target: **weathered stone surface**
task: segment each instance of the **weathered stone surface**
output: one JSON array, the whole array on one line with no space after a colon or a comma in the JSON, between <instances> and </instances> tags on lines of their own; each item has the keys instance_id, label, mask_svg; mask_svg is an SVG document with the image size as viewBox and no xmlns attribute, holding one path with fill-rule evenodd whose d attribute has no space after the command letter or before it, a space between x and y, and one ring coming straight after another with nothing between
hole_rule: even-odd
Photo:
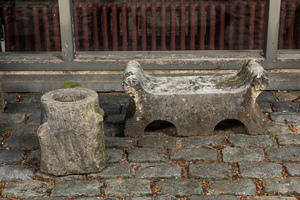
<instances>
[{"instance_id":1,"label":"weathered stone surface","mask_svg":"<svg viewBox=\"0 0 300 200\"><path fill-rule=\"evenodd\" d=\"M131 171L132 165L127 163L115 163L111 164L108 164L100 173L96 173L87 175L87 178L90 179L102 179L111 178L115 178L119 177L128 178L132 177Z\"/></svg>"},{"instance_id":2,"label":"weathered stone surface","mask_svg":"<svg viewBox=\"0 0 300 200\"><path fill-rule=\"evenodd\" d=\"M125 114L111 114L107 116L107 118L106 123L121 124L123 124L125 121Z\"/></svg>"},{"instance_id":3,"label":"weathered stone surface","mask_svg":"<svg viewBox=\"0 0 300 200\"><path fill-rule=\"evenodd\" d=\"M128 156L128 161L133 162L167 162L168 158L166 150L161 149L149 148L133 148L135 149L131 149L127 150Z\"/></svg>"},{"instance_id":4,"label":"weathered stone surface","mask_svg":"<svg viewBox=\"0 0 300 200\"><path fill-rule=\"evenodd\" d=\"M37 170L36 175L41 177L43 178L50 179L65 180L82 180L82 176L80 175L76 175L60 176L55 176L44 173L40 171L38 171Z\"/></svg>"},{"instance_id":5,"label":"weathered stone surface","mask_svg":"<svg viewBox=\"0 0 300 200\"><path fill-rule=\"evenodd\" d=\"M139 166L136 170L135 175L136 178L149 179L155 179L160 178L158 179L171 178L180 178L181 176L181 168L179 165L175 164L147 164Z\"/></svg>"},{"instance_id":6,"label":"weathered stone surface","mask_svg":"<svg viewBox=\"0 0 300 200\"><path fill-rule=\"evenodd\" d=\"M272 147L273 145L273 143L271 137L268 135L256 136L252 136L238 135L236 136L230 136L228 140L231 145L233 146L245 148L243 147Z\"/></svg>"},{"instance_id":7,"label":"weathered stone surface","mask_svg":"<svg viewBox=\"0 0 300 200\"><path fill-rule=\"evenodd\" d=\"M30 103L22 104L18 103L14 103L12 104L8 104L6 109L5 110L6 113L21 113L30 114L39 113L40 111L40 104L38 103Z\"/></svg>"},{"instance_id":8,"label":"weathered stone surface","mask_svg":"<svg viewBox=\"0 0 300 200\"><path fill-rule=\"evenodd\" d=\"M173 195L158 195L154 197L153 200L180 200L180 198L177 198Z\"/></svg>"},{"instance_id":9,"label":"weathered stone surface","mask_svg":"<svg viewBox=\"0 0 300 200\"><path fill-rule=\"evenodd\" d=\"M269 80L262 67L258 62L251 60L240 69L237 73L228 75L185 76L170 77L166 76L155 77L145 74L140 64L136 61L130 61L125 69L123 81L122 85L125 92L134 98L127 110L127 117L124 132L125 136L140 137L144 134L145 128L151 123L158 120L163 120L172 123L176 128L178 136L213 135L215 126L220 122L227 119L236 119L242 122L249 130L248 134L255 135L265 133L266 129L266 122L263 115L255 101L257 96L268 86Z\"/></svg>"},{"instance_id":10,"label":"weathered stone surface","mask_svg":"<svg viewBox=\"0 0 300 200\"><path fill-rule=\"evenodd\" d=\"M299 188L300 182L300 178L298 177L294 177L292 178L271 178L263 180L263 186L266 192L268 193L287 194L300 194L300 186Z\"/></svg>"},{"instance_id":11,"label":"weathered stone surface","mask_svg":"<svg viewBox=\"0 0 300 200\"><path fill-rule=\"evenodd\" d=\"M213 160L217 160L218 156L218 152L212 149L207 149L189 148L183 148L185 149L180 149L172 150L170 156L170 160L177 161L175 160L182 161L200 161Z\"/></svg>"},{"instance_id":12,"label":"weathered stone surface","mask_svg":"<svg viewBox=\"0 0 300 200\"><path fill-rule=\"evenodd\" d=\"M92 90L84 88L65 88L67 89L62 89L51 91L43 95L41 99L42 107L42 119L43 123L38 130L38 135L41 146L41 162L40 171L54 175L63 175L83 173L93 173L101 171L105 167L106 159L105 142L103 128L103 111L99 106L98 94Z\"/></svg>"},{"instance_id":13,"label":"weathered stone surface","mask_svg":"<svg viewBox=\"0 0 300 200\"><path fill-rule=\"evenodd\" d=\"M8 124L21 123L25 121L25 115L26 117L25 113L11 113L13 114L7 113L3 113L1 121L1 123Z\"/></svg>"},{"instance_id":14,"label":"weathered stone surface","mask_svg":"<svg viewBox=\"0 0 300 200\"><path fill-rule=\"evenodd\" d=\"M11 129L13 130L9 131L15 135L27 135L34 134L36 127L32 126L33 125L21 124L0 124L0 129L1 131Z\"/></svg>"},{"instance_id":15,"label":"weathered stone surface","mask_svg":"<svg viewBox=\"0 0 300 200\"><path fill-rule=\"evenodd\" d=\"M14 181L19 180L32 180L33 174L33 170L31 169L22 168L21 166L17 165L2 165L4 166L0 166L0 182Z\"/></svg>"},{"instance_id":16,"label":"weathered stone surface","mask_svg":"<svg viewBox=\"0 0 300 200\"><path fill-rule=\"evenodd\" d=\"M4 101L8 103L8 104L15 103L16 103L16 94L14 94L16 93L12 94L8 93L10 94L5 93L4 96Z\"/></svg>"},{"instance_id":17,"label":"weathered stone surface","mask_svg":"<svg viewBox=\"0 0 300 200\"><path fill-rule=\"evenodd\" d=\"M261 92L257 98L257 101L260 102L264 102L273 103L277 102L277 98L270 92L265 91Z\"/></svg>"},{"instance_id":18,"label":"weathered stone surface","mask_svg":"<svg viewBox=\"0 0 300 200\"><path fill-rule=\"evenodd\" d=\"M265 113L270 113L274 111L272 109L270 103L266 102L258 102L259 107L262 112Z\"/></svg>"},{"instance_id":19,"label":"weathered stone surface","mask_svg":"<svg viewBox=\"0 0 300 200\"><path fill-rule=\"evenodd\" d=\"M124 156L124 154L122 150L112 149L106 149L106 151L107 163L111 163L122 162L122 160Z\"/></svg>"},{"instance_id":20,"label":"weathered stone surface","mask_svg":"<svg viewBox=\"0 0 300 200\"><path fill-rule=\"evenodd\" d=\"M298 147L290 147L286 148L268 148L265 150L267 157L269 161L286 162L296 162L300 161L300 148Z\"/></svg>"},{"instance_id":21,"label":"weathered stone surface","mask_svg":"<svg viewBox=\"0 0 300 200\"><path fill-rule=\"evenodd\" d=\"M115 179L113 180L107 180L106 182L106 186L107 186L104 191L104 192L106 196L119 196L121 197L135 195L152 195L151 186L151 180L135 179L119 180Z\"/></svg>"},{"instance_id":22,"label":"weathered stone surface","mask_svg":"<svg viewBox=\"0 0 300 200\"><path fill-rule=\"evenodd\" d=\"M203 192L203 185L201 182L194 180L168 180L164 181L159 181L155 183L155 188L161 188L161 194L167 195L165 194L173 195L184 196L197 195L201 195Z\"/></svg>"},{"instance_id":23,"label":"weathered stone surface","mask_svg":"<svg viewBox=\"0 0 300 200\"><path fill-rule=\"evenodd\" d=\"M294 99L299 98L300 94L300 91L293 91L289 92L281 92L277 93L277 94L279 101L289 101Z\"/></svg>"},{"instance_id":24,"label":"weathered stone surface","mask_svg":"<svg viewBox=\"0 0 300 200\"><path fill-rule=\"evenodd\" d=\"M10 164L16 162L22 161L23 160L23 156L21 155L25 155L25 151L21 151L7 150L4 150L0 151L0 163L6 163Z\"/></svg>"},{"instance_id":25,"label":"weathered stone surface","mask_svg":"<svg viewBox=\"0 0 300 200\"><path fill-rule=\"evenodd\" d=\"M122 137L123 135L123 131L124 133L123 129L124 129L122 125L110 124L104 124L104 130L105 136L111 136L116 137L114 136Z\"/></svg>"},{"instance_id":26,"label":"weathered stone surface","mask_svg":"<svg viewBox=\"0 0 300 200\"><path fill-rule=\"evenodd\" d=\"M29 115L27 120L26 123L27 124L33 125L37 125L37 126L41 124L41 112L39 113L31 114Z\"/></svg>"},{"instance_id":27,"label":"weathered stone surface","mask_svg":"<svg viewBox=\"0 0 300 200\"><path fill-rule=\"evenodd\" d=\"M170 147L176 147L176 144L177 138L173 137L159 136L147 136L142 138L137 141L138 146L143 147L163 147L165 148Z\"/></svg>"},{"instance_id":28,"label":"weathered stone surface","mask_svg":"<svg viewBox=\"0 0 300 200\"><path fill-rule=\"evenodd\" d=\"M282 174L283 170L282 165L276 163L256 162L239 162L238 165L239 165L240 173L243 176L241 177L250 178L257 178L259 179L264 178L277 177L282 176Z\"/></svg>"},{"instance_id":29,"label":"weathered stone surface","mask_svg":"<svg viewBox=\"0 0 300 200\"><path fill-rule=\"evenodd\" d=\"M287 173L291 176L300 176L300 164L284 164L284 166L286 169Z\"/></svg>"},{"instance_id":30,"label":"weathered stone surface","mask_svg":"<svg viewBox=\"0 0 300 200\"><path fill-rule=\"evenodd\" d=\"M10 183L5 186L4 189L1 194L3 195L5 194L8 196L6 197L15 198L23 198L40 197L45 196L47 193L48 188L49 190L49 184L45 182L35 180L32 180L28 181L23 181Z\"/></svg>"},{"instance_id":31,"label":"weathered stone surface","mask_svg":"<svg viewBox=\"0 0 300 200\"><path fill-rule=\"evenodd\" d=\"M296 134L280 134L282 135L278 135L277 138L278 144L284 146L291 146L300 145L300 135Z\"/></svg>"},{"instance_id":32,"label":"weathered stone surface","mask_svg":"<svg viewBox=\"0 0 300 200\"><path fill-rule=\"evenodd\" d=\"M189 167L189 177L192 178L215 179L226 179L232 176L233 176L233 170L231 165L223 163L211 163L209 164L191 164Z\"/></svg>"},{"instance_id":33,"label":"weathered stone surface","mask_svg":"<svg viewBox=\"0 0 300 200\"><path fill-rule=\"evenodd\" d=\"M125 200L153 200L153 197L143 196L130 196L125 198L127 199Z\"/></svg>"},{"instance_id":34,"label":"weathered stone surface","mask_svg":"<svg viewBox=\"0 0 300 200\"><path fill-rule=\"evenodd\" d=\"M42 97L43 93L28 93L26 94L22 94L20 99L19 102L20 103L40 103L41 95Z\"/></svg>"},{"instance_id":35,"label":"weathered stone surface","mask_svg":"<svg viewBox=\"0 0 300 200\"><path fill-rule=\"evenodd\" d=\"M292 127L296 129L299 134L300 134L300 123L294 123L293 122Z\"/></svg>"},{"instance_id":36,"label":"weathered stone surface","mask_svg":"<svg viewBox=\"0 0 300 200\"><path fill-rule=\"evenodd\" d=\"M2 113L4 109L5 105L4 100L4 95L3 80L3 75L0 75L0 118L1 120Z\"/></svg>"},{"instance_id":37,"label":"weathered stone surface","mask_svg":"<svg viewBox=\"0 0 300 200\"><path fill-rule=\"evenodd\" d=\"M298 200L294 197L287 197L271 196L250 196L252 197L247 197L246 200Z\"/></svg>"},{"instance_id":38,"label":"weathered stone surface","mask_svg":"<svg viewBox=\"0 0 300 200\"><path fill-rule=\"evenodd\" d=\"M240 198L236 197L238 196L228 195L217 195L203 196L193 195L189 197L188 200L240 200Z\"/></svg>"},{"instance_id":39,"label":"weathered stone surface","mask_svg":"<svg viewBox=\"0 0 300 200\"><path fill-rule=\"evenodd\" d=\"M65 200L65 197L29 197L31 198L26 198L22 200ZM86 200L88 200L87 198Z\"/></svg>"},{"instance_id":40,"label":"weathered stone surface","mask_svg":"<svg viewBox=\"0 0 300 200\"><path fill-rule=\"evenodd\" d=\"M270 115L270 119L276 122L280 122L293 123L300 122L300 113L294 112L272 112Z\"/></svg>"},{"instance_id":41,"label":"weathered stone surface","mask_svg":"<svg viewBox=\"0 0 300 200\"><path fill-rule=\"evenodd\" d=\"M252 180L246 179L248 180L244 180L224 181L213 181L208 191L210 193L213 195L221 195L226 194L237 195L241 195L246 196L256 194L256 187Z\"/></svg>"},{"instance_id":42,"label":"weathered stone surface","mask_svg":"<svg viewBox=\"0 0 300 200\"><path fill-rule=\"evenodd\" d=\"M100 93L99 95L100 103L100 107L104 109L106 115L115 113L116 114L120 113L123 111L123 107L125 107L128 103L130 99L130 96L124 93L109 93L111 94L104 93Z\"/></svg>"},{"instance_id":43,"label":"weathered stone surface","mask_svg":"<svg viewBox=\"0 0 300 200\"><path fill-rule=\"evenodd\" d=\"M40 147L39 141L37 136L35 135L23 135L19 136L12 136L8 138L8 139L3 146L3 148L18 149L22 150L25 149L39 149Z\"/></svg>"},{"instance_id":44,"label":"weathered stone surface","mask_svg":"<svg viewBox=\"0 0 300 200\"><path fill-rule=\"evenodd\" d=\"M280 101L282 102L278 102L274 103L274 107L277 108L276 112L300 112L300 102L296 102Z\"/></svg>"},{"instance_id":45,"label":"weathered stone surface","mask_svg":"<svg viewBox=\"0 0 300 200\"><path fill-rule=\"evenodd\" d=\"M288 125L283 123L271 123L267 124L268 129L267 127L269 133L272 134L283 134L291 132L291 130L290 130Z\"/></svg>"},{"instance_id":46,"label":"weathered stone surface","mask_svg":"<svg viewBox=\"0 0 300 200\"><path fill-rule=\"evenodd\" d=\"M65 198L63 197L32 197L23 199L24 200L65 200ZM88 200L87 198L86 200Z\"/></svg>"},{"instance_id":47,"label":"weathered stone surface","mask_svg":"<svg viewBox=\"0 0 300 200\"><path fill-rule=\"evenodd\" d=\"M105 137L105 142L106 148L128 148L132 147L133 140L132 142L132 140L128 138L114 137Z\"/></svg>"},{"instance_id":48,"label":"weathered stone surface","mask_svg":"<svg viewBox=\"0 0 300 200\"><path fill-rule=\"evenodd\" d=\"M247 149L233 148L227 147L222 150L223 157L223 161L226 162L233 162L250 161L261 161L265 160L264 153L262 149Z\"/></svg>"},{"instance_id":49,"label":"weathered stone surface","mask_svg":"<svg viewBox=\"0 0 300 200\"><path fill-rule=\"evenodd\" d=\"M102 200L119 200L119 198L113 197L105 197L99 198L101 197L98 197L94 198L80 198L75 200L97 200L101 199Z\"/></svg>"},{"instance_id":50,"label":"weathered stone surface","mask_svg":"<svg viewBox=\"0 0 300 200\"><path fill-rule=\"evenodd\" d=\"M208 136L206 137L193 137L185 138L182 140L182 144L183 144L185 148L203 147L206 146L215 146L222 145L223 143L223 138L221 137L212 136Z\"/></svg>"},{"instance_id":51,"label":"weathered stone surface","mask_svg":"<svg viewBox=\"0 0 300 200\"><path fill-rule=\"evenodd\" d=\"M92 196L101 195L101 191L100 190L103 185L103 183L94 182L90 181L82 181L77 180L73 181L56 181L53 189L51 192L51 196L58 196L75 197L84 196L88 197Z\"/></svg>"}]
</instances>

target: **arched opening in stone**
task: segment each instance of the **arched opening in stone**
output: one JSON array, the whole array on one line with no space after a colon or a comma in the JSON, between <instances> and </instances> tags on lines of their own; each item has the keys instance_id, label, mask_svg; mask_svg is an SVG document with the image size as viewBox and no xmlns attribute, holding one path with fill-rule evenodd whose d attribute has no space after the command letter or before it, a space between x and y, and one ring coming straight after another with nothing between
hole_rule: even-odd
<instances>
[{"instance_id":1,"label":"arched opening in stone","mask_svg":"<svg viewBox=\"0 0 300 200\"><path fill-rule=\"evenodd\" d=\"M150 134L148 135L155 134L165 134L171 136L177 136L177 131L175 125L173 123L163 120L156 120L146 126L145 130L145 134Z\"/></svg>"},{"instance_id":2,"label":"arched opening in stone","mask_svg":"<svg viewBox=\"0 0 300 200\"><path fill-rule=\"evenodd\" d=\"M214 133L217 134L222 134L226 133L233 134L248 134L248 132L247 128L241 121L234 119L225 119L217 124L214 129Z\"/></svg>"}]
</instances>

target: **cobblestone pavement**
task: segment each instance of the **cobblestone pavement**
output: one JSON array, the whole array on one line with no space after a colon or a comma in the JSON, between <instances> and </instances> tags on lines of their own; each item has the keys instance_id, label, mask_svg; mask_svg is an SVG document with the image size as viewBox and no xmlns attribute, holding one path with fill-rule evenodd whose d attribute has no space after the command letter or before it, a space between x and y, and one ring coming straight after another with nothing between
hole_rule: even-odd
<instances>
[{"instance_id":1,"label":"cobblestone pavement","mask_svg":"<svg viewBox=\"0 0 300 200\"><path fill-rule=\"evenodd\" d=\"M107 166L101 173L91 174L72 175L64 177L54 177L50 175L44 174L39 171L39 143L35 132L41 123L41 113L39 101L42 93L5 94L5 100L7 104L0 126L1 135L0 140L0 199L60 200L71 199L77 199L94 200L99 199L116 200L120 199L133 200L169 200L178 199L201 200L236 200L240 199L253 200L300 200L300 112L299 91L277 91L275 92L263 92L258 98L259 106L269 120L268 131L265 135L251 136L243 134L243 128L238 124L233 126L231 122L226 121L215 129L213 136L199 137L173 137L174 128L170 127L154 130L155 126L147 130L143 138L136 139L122 137L124 120L129 97L122 93L99 93L100 105L105 111L105 126L107 157Z\"/></svg>"}]
</instances>

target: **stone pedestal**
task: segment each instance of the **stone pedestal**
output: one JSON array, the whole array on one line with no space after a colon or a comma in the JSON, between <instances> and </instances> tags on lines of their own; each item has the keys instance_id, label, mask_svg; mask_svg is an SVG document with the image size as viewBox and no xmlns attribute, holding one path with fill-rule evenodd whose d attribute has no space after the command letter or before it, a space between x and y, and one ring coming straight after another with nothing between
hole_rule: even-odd
<instances>
[{"instance_id":1,"label":"stone pedestal","mask_svg":"<svg viewBox=\"0 0 300 200\"><path fill-rule=\"evenodd\" d=\"M66 89L61 89L48 92L41 97L42 111L42 120L43 124L38 129L38 136L41 148L41 161L40 170L45 173L52 174L57 176L62 175L74 174L93 173L101 171L105 166L106 162L105 143L103 128L103 111L99 106L98 94L93 90L82 88L68 88Z\"/></svg>"}]
</instances>

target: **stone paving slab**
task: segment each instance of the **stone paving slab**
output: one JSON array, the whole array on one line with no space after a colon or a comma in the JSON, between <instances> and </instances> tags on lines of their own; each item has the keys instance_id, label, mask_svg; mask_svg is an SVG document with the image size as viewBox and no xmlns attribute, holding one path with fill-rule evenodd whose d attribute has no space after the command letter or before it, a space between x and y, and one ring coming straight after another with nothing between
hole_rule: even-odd
<instances>
[{"instance_id":1,"label":"stone paving slab","mask_svg":"<svg viewBox=\"0 0 300 200\"><path fill-rule=\"evenodd\" d=\"M136 169L135 176L136 178L147 179L160 179L175 178L179 178L181 177L181 173L182 171L180 166L176 164L146 164L140 166Z\"/></svg>"},{"instance_id":2,"label":"stone paving slab","mask_svg":"<svg viewBox=\"0 0 300 200\"><path fill-rule=\"evenodd\" d=\"M170 160L175 161L192 161L190 162L197 161L205 161L207 160L212 161L216 161L218 158L218 154L216 150L210 149L189 148L188 148L183 148L185 149L180 149L172 150L170 156Z\"/></svg>"},{"instance_id":3,"label":"stone paving slab","mask_svg":"<svg viewBox=\"0 0 300 200\"><path fill-rule=\"evenodd\" d=\"M12 133L14 134L12 135L29 135L34 134L36 127L31 125L23 124L0 124L0 130L2 131L10 129L13 129L9 132Z\"/></svg>"},{"instance_id":4,"label":"stone paving slab","mask_svg":"<svg viewBox=\"0 0 300 200\"><path fill-rule=\"evenodd\" d=\"M122 150L114 149L106 149L107 164L108 163L113 163L122 162L123 157L125 156L123 151Z\"/></svg>"},{"instance_id":5,"label":"stone paving slab","mask_svg":"<svg viewBox=\"0 0 300 200\"><path fill-rule=\"evenodd\" d=\"M201 195L203 192L203 185L201 182L194 180L168 180L164 181L159 181L155 183L155 188L161 188L161 194L167 195L166 194L182 196L199 195Z\"/></svg>"},{"instance_id":6,"label":"stone paving slab","mask_svg":"<svg viewBox=\"0 0 300 200\"><path fill-rule=\"evenodd\" d=\"M278 96L279 101L289 101L293 99L299 98L300 96L300 91L292 91L290 92L281 92L277 93L277 98Z\"/></svg>"},{"instance_id":7,"label":"stone paving slab","mask_svg":"<svg viewBox=\"0 0 300 200\"><path fill-rule=\"evenodd\" d=\"M87 178L90 179L100 179L115 178L120 177L127 178L131 178L132 176L131 170L132 166L131 164L127 163L112 163L114 164L109 164L100 172L87 175Z\"/></svg>"},{"instance_id":8,"label":"stone paving slab","mask_svg":"<svg viewBox=\"0 0 300 200\"><path fill-rule=\"evenodd\" d=\"M56 180L55 185L51 193L51 196L57 196L76 197L84 196L89 197L99 195L101 195L101 188L103 185L103 183L101 183L90 181L84 181L77 180L73 181L57 181Z\"/></svg>"},{"instance_id":9,"label":"stone paving slab","mask_svg":"<svg viewBox=\"0 0 300 200\"><path fill-rule=\"evenodd\" d=\"M261 112L265 113L269 113L273 112L273 111L269 102L258 102L259 107L261 111Z\"/></svg>"},{"instance_id":10,"label":"stone paving slab","mask_svg":"<svg viewBox=\"0 0 300 200\"><path fill-rule=\"evenodd\" d=\"M140 147L152 147L156 148L165 147L163 148L172 147L176 147L177 138L173 137L159 136L145 136L137 141L137 145Z\"/></svg>"},{"instance_id":11,"label":"stone paving slab","mask_svg":"<svg viewBox=\"0 0 300 200\"><path fill-rule=\"evenodd\" d=\"M300 148L298 147L289 147L285 148L268 148L265 150L267 157L269 161L286 162L299 162L300 160Z\"/></svg>"},{"instance_id":12,"label":"stone paving slab","mask_svg":"<svg viewBox=\"0 0 300 200\"><path fill-rule=\"evenodd\" d=\"M188 200L240 200L240 198L236 196L230 195L218 195L202 196L193 195L189 197Z\"/></svg>"},{"instance_id":13,"label":"stone paving slab","mask_svg":"<svg viewBox=\"0 0 300 200\"><path fill-rule=\"evenodd\" d=\"M240 171L240 175L241 173L242 177L249 178L257 178L259 179L264 178L277 177L282 176L283 169L282 165L276 163L256 162L239 162L238 164Z\"/></svg>"},{"instance_id":14,"label":"stone paving slab","mask_svg":"<svg viewBox=\"0 0 300 200\"><path fill-rule=\"evenodd\" d=\"M150 148L135 148L127 150L128 156L128 161L133 162L167 162L168 160L168 158L167 151L162 149Z\"/></svg>"},{"instance_id":15,"label":"stone paving slab","mask_svg":"<svg viewBox=\"0 0 300 200\"><path fill-rule=\"evenodd\" d=\"M246 200L298 200L294 197L287 197L271 196L260 196L262 197L255 196L257 197L253 196L251 197L247 197Z\"/></svg>"},{"instance_id":16,"label":"stone paving slab","mask_svg":"<svg viewBox=\"0 0 300 200\"><path fill-rule=\"evenodd\" d=\"M67 198L63 197L32 197L23 199L24 200L64 200Z\"/></svg>"},{"instance_id":17,"label":"stone paving slab","mask_svg":"<svg viewBox=\"0 0 300 200\"><path fill-rule=\"evenodd\" d=\"M300 122L296 123L293 123L292 126L294 128L297 130L298 134L300 133Z\"/></svg>"},{"instance_id":18,"label":"stone paving slab","mask_svg":"<svg viewBox=\"0 0 300 200\"><path fill-rule=\"evenodd\" d=\"M0 166L0 182L14 181L19 180L32 180L33 174L34 176L33 169L23 168L21 166L17 165L2 165L4 166Z\"/></svg>"},{"instance_id":19,"label":"stone paving slab","mask_svg":"<svg viewBox=\"0 0 300 200\"><path fill-rule=\"evenodd\" d=\"M285 101L282 101L274 103L274 107L277 108L276 112L299 112L300 110L300 102L293 102Z\"/></svg>"},{"instance_id":20,"label":"stone paving slab","mask_svg":"<svg viewBox=\"0 0 300 200\"><path fill-rule=\"evenodd\" d=\"M3 113L1 120L1 123L8 124L20 123L25 122L26 116L26 114L24 113Z\"/></svg>"},{"instance_id":21,"label":"stone paving slab","mask_svg":"<svg viewBox=\"0 0 300 200\"><path fill-rule=\"evenodd\" d=\"M265 160L264 153L265 152L261 149L247 149L235 148L227 147L222 150L223 160L225 162L233 162L252 161L261 161Z\"/></svg>"},{"instance_id":22,"label":"stone paving slab","mask_svg":"<svg viewBox=\"0 0 300 200\"><path fill-rule=\"evenodd\" d=\"M224 163L210 163L208 164L191 164L189 167L188 173L190 178L194 178L213 179L228 179L228 178L233 176L233 170L231 165Z\"/></svg>"},{"instance_id":23,"label":"stone paving slab","mask_svg":"<svg viewBox=\"0 0 300 200\"><path fill-rule=\"evenodd\" d=\"M256 194L256 187L252 180L246 179L247 180L243 180L223 181L213 181L208 191L210 193L214 195L238 195L248 196L251 195Z\"/></svg>"},{"instance_id":24,"label":"stone paving slab","mask_svg":"<svg viewBox=\"0 0 300 200\"><path fill-rule=\"evenodd\" d=\"M82 180L82 176L80 175L75 175L61 176L57 176L51 175L44 173L39 170L39 171L36 172L36 175L43 178L57 180Z\"/></svg>"},{"instance_id":25,"label":"stone paving slab","mask_svg":"<svg viewBox=\"0 0 300 200\"><path fill-rule=\"evenodd\" d=\"M281 146L293 146L300 145L300 134L280 134L282 135L278 135L277 138L278 144Z\"/></svg>"},{"instance_id":26,"label":"stone paving slab","mask_svg":"<svg viewBox=\"0 0 300 200\"><path fill-rule=\"evenodd\" d=\"M182 139L182 143L186 149L187 148L201 147L210 146L215 146L222 145L223 143L223 137L209 136L205 137L194 137L186 138Z\"/></svg>"},{"instance_id":27,"label":"stone paving slab","mask_svg":"<svg viewBox=\"0 0 300 200\"><path fill-rule=\"evenodd\" d=\"M258 101L256 102L263 102L274 103L278 101L276 97L271 93L269 92L264 91L260 93L256 100Z\"/></svg>"},{"instance_id":28,"label":"stone paving slab","mask_svg":"<svg viewBox=\"0 0 300 200\"><path fill-rule=\"evenodd\" d=\"M106 187L104 191L105 195L108 196L118 196L122 197L134 195L152 195L151 185L151 181L149 180L138 179L134 179L120 180L114 179L112 180L107 180L106 183Z\"/></svg>"},{"instance_id":29,"label":"stone paving slab","mask_svg":"<svg viewBox=\"0 0 300 200\"><path fill-rule=\"evenodd\" d=\"M40 113L36 112L38 113L32 114L29 115L27 120L26 123L27 124L33 125L37 125L37 126L41 125L41 117L42 119L41 115L41 111Z\"/></svg>"},{"instance_id":30,"label":"stone paving slab","mask_svg":"<svg viewBox=\"0 0 300 200\"><path fill-rule=\"evenodd\" d=\"M276 122L280 122L293 123L300 122L300 113L294 112L272 112L269 117L270 117L270 119Z\"/></svg>"},{"instance_id":31,"label":"stone paving slab","mask_svg":"<svg viewBox=\"0 0 300 200\"><path fill-rule=\"evenodd\" d=\"M300 164L284 164L284 166L287 172L290 176L300 176Z\"/></svg>"},{"instance_id":32,"label":"stone paving slab","mask_svg":"<svg viewBox=\"0 0 300 200\"><path fill-rule=\"evenodd\" d=\"M32 114L41 112L40 104L38 103L27 103L25 104L15 103L13 104L8 104L5 110L5 113L19 113Z\"/></svg>"},{"instance_id":33,"label":"stone paving slab","mask_svg":"<svg viewBox=\"0 0 300 200\"><path fill-rule=\"evenodd\" d=\"M263 180L263 186L266 192L268 193L287 194L294 194L299 195L300 193L300 177L293 177L291 178L271 178Z\"/></svg>"},{"instance_id":34,"label":"stone paving slab","mask_svg":"<svg viewBox=\"0 0 300 200\"><path fill-rule=\"evenodd\" d=\"M132 147L133 140L132 142L132 140L128 138L116 137L105 137L105 144L106 148L128 148Z\"/></svg>"},{"instance_id":35,"label":"stone paving slab","mask_svg":"<svg viewBox=\"0 0 300 200\"><path fill-rule=\"evenodd\" d=\"M124 136L124 132L123 129L124 129L123 125L107 124L105 124L103 125L104 129L105 136L109 136L116 137L116 136L120 137Z\"/></svg>"},{"instance_id":36,"label":"stone paving slab","mask_svg":"<svg viewBox=\"0 0 300 200\"><path fill-rule=\"evenodd\" d=\"M10 94L4 93L4 101L10 104L11 103L16 103L16 94Z\"/></svg>"},{"instance_id":37,"label":"stone paving slab","mask_svg":"<svg viewBox=\"0 0 300 200\"><path fill-rule=\"evenodd\" d=\"M25 93L27 94L22 94L20 99L19 102L20 103L40 103L41 95L42 97L43 93Z\"/></svg>"},{"instance_id":38,"label":"stone paving slab","mask_svg":"<svg viewBox=\"0 0 300 200\"><path fill-rule=\"evenodd\" d=\"M288 125L283 123L268 123L267 126L268 132L271 134L284 134L289 133L292 131L290 130Z\"/></svg>"},{"instance_id":39,"label":"stone paving slab","mask_svg":"<svg viewBox=\"0 0 300 200\"><path fill-rule=\"evenodd\" d=\"M230 144L231 145L237 147L243 147L241 148L250 147L272 147L273 145L273 143L271 138L269 135L255 136L235 135L237 136L230 136L228 140Z\"/></svg>"},{"instance_id":40,"label":"stone paving slab","mask_svg":"<svg viewBox=\"0 0 300 200\"><path fill-rule=\"evenodd\" d=\"M107 116L106 123L119 124L123 124L125 121L125 114L110 114Z\"/></svg>"},{"instance_id":41,"label":"stone paving slab","mask_svg":"<svg viewBox=\"0 0 300 200\"><path fill-rule=\"evenodd\" d=\"M49 184L45 182L34 180L29 180L31 181L26 181L14 182L7 184L1 194L3 195L7 195L7 197L14 198L22 198L41 197L47 195L47 192L49 188Z\"/></svg>"},{"instance_id":42,"label":"stone paving slab","mask_svg":"<svg viewBox=\"0 0 300 200\"><path fill-rule=\"evenodd\" d=\"M19 150L28 149L39 149L40 147L39 141L36 135L26 135L22 136L12 136L8 138L8 140L4 143L3 148L16 149L21 149Z\"/></svg>"},{"instance_id":43,"label":"stone paving slab","mask_svg":"<svg viewBox=\"0 0 300 200\"><path fill-rule=\"evenodd\" d=\"M25 151L6 150L2 150L1 152L0 150L0 163L5 163L10 164L24 160L23 159L23 155L25 155Z\"/></svg>"}]
</instances>

